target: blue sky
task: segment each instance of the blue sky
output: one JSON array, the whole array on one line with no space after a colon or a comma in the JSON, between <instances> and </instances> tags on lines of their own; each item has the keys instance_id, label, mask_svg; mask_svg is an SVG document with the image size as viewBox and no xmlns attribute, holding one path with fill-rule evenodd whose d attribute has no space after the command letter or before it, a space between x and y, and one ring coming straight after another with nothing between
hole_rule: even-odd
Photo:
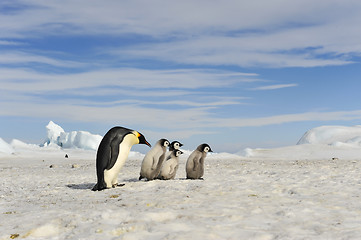
<instances>
[{"instance_id":1,"label":"blue sky","mask_svg":"<svg viewBox=\"0 0 361 240\"><path fill-rule=\"evenodd\" d=\"M60 125L67 131L82 130L102 135L114 125L126 126L141 132L153 143L162 137L181 140L187 149L194 149L199 143L208 142L215 151L236 152L246 147L275 147L295 144L305 131L321 125L358 125L361 119L360 92L361 86L361 32L359 26L361 19L361 2L348 0L292 1L118 1L48 1L38 0L26 1L0 1L0 137L7 141L14 138L33 143L41 143L46 135L45 126L51 120Z\"/></svg>"}]
</instances>

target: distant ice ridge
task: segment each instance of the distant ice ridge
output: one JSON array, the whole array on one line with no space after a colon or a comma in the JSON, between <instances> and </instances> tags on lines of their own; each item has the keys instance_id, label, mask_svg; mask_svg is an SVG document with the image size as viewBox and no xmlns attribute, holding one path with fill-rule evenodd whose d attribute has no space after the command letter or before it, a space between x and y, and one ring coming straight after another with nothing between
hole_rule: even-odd
<instances>
[{"instance_id":1,"label":"distant ice ridge","mask_svg":"<svg viewBox=\"0 0 361 240\"><path fill-rule=\"evenodd\" d=\"M0 153L5 153L9 154L14 153L14 151L13 147L6 142L1 138L0 139Z\"/></svg>"},{"instance_id":2,"label":"distant ice ridge","mask_svg":"<svg viewBox=\"0 0 361 240\"><path fill-rule=\"evenodd\" d=\"M308 160L315 159L313 160L326 159L349 159L351 160L360 159L361 153L361 126L357 125L352 127L342 126L323 126L314 128L306 132L300 139L296 145L270 149L257 148L253 149L248 148L236 153L240 156L261 159L277 159Z\"/></svg>"},{"instance_id":3,"label":"distant ice ridge","mask_svg":"<svg viewBox=\"0 0 361 240\"><path fill-rule=\"evenodd\" d=\"M52 121L46 126L47 132L47 137L43 145L44 146L56 145L65 148L78 148L88 150L97 150L99 144L103 137L99 135L90 134L92 133L85 131L79 131L65 132L60 126L56 124Z\"/></svg>"},{"instance_id":4,"label":"distant ice ridge","mask_svg":"<svg viewBox=\"0 0 361 240\"><path fill-rule=\"evenodd\" d=\"M361 125L358 125L349 127L345 126L322 126L314 128L306 132L301 138L296 145L307 144L324 144L334 146L343 146L345 145L359 147L357 146L361 146Z\"/></svg>"}]
</instances>

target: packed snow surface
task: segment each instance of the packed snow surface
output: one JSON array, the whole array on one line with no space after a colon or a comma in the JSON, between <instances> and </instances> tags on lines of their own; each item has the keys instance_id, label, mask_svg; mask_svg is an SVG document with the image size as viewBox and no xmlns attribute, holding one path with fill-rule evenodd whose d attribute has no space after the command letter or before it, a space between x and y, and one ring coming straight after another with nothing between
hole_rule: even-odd
<instances>
[{"instance_id":1,"label":"packed snow surface","mask_svg":"<svg viewBox=\"0 0 361 240\"><path fill-rule=\"evenodd\" d=\"M330 142L298 145L274 149L245 149L243 156L224 153L208 154L206 159L204 180L185 180L185 163L190 151L181 156L179 168L175 180L138 181L143 154L131 152L117 179L125 186L97 192L90 191L96 181L95 164L96 151L77 148L63 149L54 144L43 147L27 144L15 139L10 145L12 153L0 154L0 174L1 178L0 199L0 239L158 239L354 239L361 239L361 181L360 177L361 161L361 150L354 144L334 144ZM344 143L358 136L350 136L343 139Z\"/></svg>"},{"instance_id":2,"label":"packed snow surface","mask_svg":"<svg viewBox=\"0 0 361 240\"><path fill-rule=\"evenodd\" d=\"M90 190L96 182L95 169L95 152L73 149L63 150L48 150L20 153L0 158L0 172L2 183L0 190L0 239L8 239L12 236L19 236L19 239L361 239L361 200L360 159L350 160L339 159L295 160L290 154L288 160L249 158L243 158L233 155L213 154L206 158L204 180L185 180L185 156L180 159L180 166L175 180L138 181L142 155L134 155L129 158L119 175L119 182L126 184L122 187L96 192ZM67 153L70 158L63 158Z\"/></svg>"}]
</instances>

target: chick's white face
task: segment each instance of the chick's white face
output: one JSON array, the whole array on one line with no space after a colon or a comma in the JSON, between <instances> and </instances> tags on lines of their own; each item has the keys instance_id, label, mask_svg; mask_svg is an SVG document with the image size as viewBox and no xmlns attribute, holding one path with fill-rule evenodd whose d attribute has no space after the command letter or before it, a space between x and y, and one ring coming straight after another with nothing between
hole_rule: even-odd
<instances>
[{"instance_id":1,"label":"chick's white face","mask_svg":"<svg viewBox=\"0 0 361 240\"><path fill-rule=\"evenodd\" d=\"M179 149L180 147L179 143L177 141L174 145L174 149Z\"/></svg>"},{"instance_id":2,"label":"chick's white face","mask_svg":"<svg viewBox=\"0 0 361 240\"><path fill-rule=\"evenodd\" d=\"M210 148L209 147L205 147L204 150L204 152L207 152L205 153L209 152Z\"/></svg>"},{"instance_id":3,"label":"chick's white face","mask_svg":"<svg viewBox=\"0 0 361 240\"><path fill-rule=\"evenodd\" d=\"M182 153L181 151L176 151L176 157L180 156Z\"/></svg>"},{"instance_id":4,"label":"chick's white face","mask_svg":"<svg viewBox=\"0 0 361 240\"><path fill-rule=\"evenodd\" d=\"M170 145L169 141L165 141L164 144L165 147L168 147Z\"/></svg>"}]
</instances>

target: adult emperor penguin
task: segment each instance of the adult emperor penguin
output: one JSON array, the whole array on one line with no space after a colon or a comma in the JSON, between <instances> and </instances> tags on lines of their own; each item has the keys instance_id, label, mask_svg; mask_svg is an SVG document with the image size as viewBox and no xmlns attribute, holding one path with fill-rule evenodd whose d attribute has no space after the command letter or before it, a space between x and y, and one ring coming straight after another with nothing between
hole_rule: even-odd
<instances>
[{"instance_id":1,"label":"adult emperor penguin","mask_svg":"<svg viewBox=\"0 0 361 240\"><path fill-rule=\"evenodd\" d=\"M131 148L135 144L145 144L150 147L152 146L148 143L143 135L137 131L122 127L114 127L108 131L103 138L100 143L97 152L96 160L97 180L97 184L93 187L92 191L99 191L108 188L114 187L118 185L117 179L119 171L123 166L127 158Z\"/></svg>"},{"instance_id":2,"label":"adult emperor penguin","mask_svg":"<svg viewBox=\"0 0 361 240\"><path fill-rule=\"evenodd\" d=\"M152 180L156 178L158 176L166 154L167 148L170 144L168 140L166 139L162 139L158 140L154 147L146 154L142 162L139 180L145 178L148 180Z\"/></svg>"},{"instance_id":3,"label":"adult emperor penguin","mask_svg":"<svg viewBox=\"0 0 361 240\"><path fill-rule=\"evenodd\" d=\"M158 178L164 180L174 179L175 178L179 163L179 156L184 153L183 152L179 150L175 149L176 150L173 150L169 158L164 162L162 167Z\"/></svg>"},{"instance_id":4,"label":"adult emperor penguin","mask_svg":"<svg viewBox=\"0 0 361 240\"><path fill-rule=\"evenodd\" d=\"M208 152L213 152L210 147L209 145L204 143L204 144L199 145L196 150L193 151L188 158L186 164L186 169L187 179L201 179L204 173L204 160Z\"/></svg>"}]
</instances>

